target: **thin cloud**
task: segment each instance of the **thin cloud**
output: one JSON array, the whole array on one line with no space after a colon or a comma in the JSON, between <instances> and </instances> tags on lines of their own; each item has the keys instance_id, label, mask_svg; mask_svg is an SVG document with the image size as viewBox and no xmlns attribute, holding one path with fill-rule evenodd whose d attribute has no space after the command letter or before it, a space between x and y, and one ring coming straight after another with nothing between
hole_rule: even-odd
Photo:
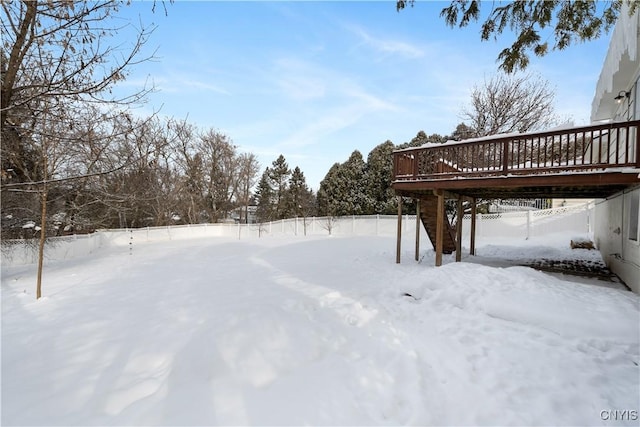
<instances>
[{"instance_id":1,"label":"thin cloud","mask_svg":"<svg viewBox=\"0 0 640 427\"><path fill-rule=\"evenodd\" d=\"M276 86L283 96L284 102L272 104L279 110L277 116L272 118L280 122L279 129L289 129L288 136L280 136L278 147L302 147L322 143L330 136L352 126L356 126L367 117L382 112L396 112L402 110L396 104L387 100L388 94L383 97L368 89L354 77L335 68L328 68L317 63L294 58L280 58L274 62L273 74ZM288 103L286 99L295 101Z\"/></svg>"},{"instance_id":2,"label":"thin cloud","mask_svg":"<svg viewBox=\"0 0 640 427\"><path fill-rule=\"evenodd\" d=\"M290 76L280 80L276 83L282 91L287 96L296 100L310 100L324 97L326 93L326 86L321 80L313 78L309 78L300 75L296 76Z\"/></svg>"},{"instance_id":3,"label":"thin cloud","mask_svg":"<svg viewBox=\"0 0 640 427\"><path fill-rule=\"evenodd\" d=\"M346 29L356 35L360 40L362 44L384 54L397 55L413 59L423 57L425 54L424 50L412 44L406 42L390 39L385 39L374 37L363 29L356 26L347 26Z\"/></svg>"},{"instance_id":4,"label":"thin cloud","mask_svg":"<svg viewBox=\"0 0 640 427\"><path fill-rule=\"evenodd\" d=\"M351 101L345 105L330 109L325 109L323 113L318 112L316 118L281 141L277 146L286 147L302 147L326 142L329 137L333 134L360 123L369 116L383 111L394 110L398 108L371 95L360 92L357 97L353 97Z\"/></svg>"},{"instance_id":5,"label":"thin cloud","mask_svg":"<svg viewBox=\"0 0 640 427\"><path fill-rule=\"evenodd\" d=\"M231 95L231 93L225 89L212 83L203 81L188 75L182 74L172 74L171 75L155 78L154 79L154 84L157 90L167 93L183 93L187 90L206 91L226 95Z\"/></svg>"},{"instance_id":6,"label":"thin cloud","mask_svg":"<svg viewBox=\"0 0 640 427\"><path fill-rule=\"evenodd\" d=\"M306 101L325 97L329 80L328 72L318 65L293 58L281 58L274 61L274 68L272 74L272 79L279 92L286 97L299 101Z\"/></svg>"}]
</instances>

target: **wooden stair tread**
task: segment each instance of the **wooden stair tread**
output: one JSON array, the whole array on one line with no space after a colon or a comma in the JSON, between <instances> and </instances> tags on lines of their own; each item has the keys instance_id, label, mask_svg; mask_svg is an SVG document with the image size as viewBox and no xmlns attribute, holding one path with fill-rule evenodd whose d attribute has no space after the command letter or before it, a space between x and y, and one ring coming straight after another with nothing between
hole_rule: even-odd
<instances>
[{"instance_id":1,"label":"wooden stair tread","mask_svg":"<svg viewBox=\"0 0 640 427\"><path fill-rule=\"evenodd\" d=\"M435 250L436 244L437 216L437 206L438 200L436 196L428 196L420 198L420 219ZM443 240L443 253L450 254L455 251L456 247L455 238L455 232L449 221L448 217L445 215L444 221Z\"/></svg>"}]
</instances>

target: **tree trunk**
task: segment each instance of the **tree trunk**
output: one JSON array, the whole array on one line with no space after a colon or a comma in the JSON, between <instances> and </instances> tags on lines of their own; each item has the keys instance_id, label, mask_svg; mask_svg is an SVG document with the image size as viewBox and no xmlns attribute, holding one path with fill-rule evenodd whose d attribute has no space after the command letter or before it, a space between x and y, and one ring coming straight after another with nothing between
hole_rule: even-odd
<instances>
[{"instance_id":1,"label":"tree trunk","mask_svg":"<svg viewBox=\"0 0 640 427\"><path fill-rule=\"evenodd\" d=\"M34 39L30 35L36 25L36 19L38 2L34 1L24 2L25 8L23 19L19 24L16 33L16 39L12 47L8 60L7 68L3 71L0 102L1 119L2 127L4 127L7 116L6 112L11 104L11 100L13 96L13 89L15 85L16 77L27 53Z\"/></svg>"},{"instance_id":2,"label":"tree trunk","mask_svg":"<svg viewBox=\"0 0 640 427\"><path fill-rule=\"evenodd\" d=\"M37 288L36 297L38 300L41 296L42 282L43 265L44 257L44 250L46 238L46 228L47 208L47 204L48 192L47 185L48 184L44 183L41 195L41 207L40 236L38 258L37 283ZM45 158L45 172L46 170L46 156Z\"/></svg>"}]
</instances>

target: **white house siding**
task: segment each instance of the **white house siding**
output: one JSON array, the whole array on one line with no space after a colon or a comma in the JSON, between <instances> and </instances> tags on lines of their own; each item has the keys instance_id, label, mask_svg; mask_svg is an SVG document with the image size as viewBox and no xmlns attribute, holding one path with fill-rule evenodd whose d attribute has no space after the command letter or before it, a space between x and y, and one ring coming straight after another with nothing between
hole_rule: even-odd
<instances>
[{"instance_id":1,"label":"white house siding","mask_svg":"<svg viewBox=\"0 0 640 427\"><path fill-rule=\"evenodd\" d=\"M640 242L629 239L630 213L632 194L640 195L640 187L616 195L608 199L597 202L595 212L594 240L604 259L609 268L614 272L635 292L640 293Z\"/></svg>"},{"instance_id":2,"label":"white house siding","mask_svg":"<svg viewBox=\"0 0 640 427\"><path fill-rule=\"evenodd\" d=\"M607 54L595 89L591 117L592 122L605 121L613 121L625 119L625 115L620 110L621 105L613 99L622 91L632 91L631 96L635 98L636 93L632 84L637 81L639 72L638 63L638 47L640 43L640 36L638 32L640 17L638 9L631 18L628 14L628 7L625 3L621 11L620 16L613 31ZM629 101L624 100L622 104Z\"/></svg>"},{"instance_id":3,"label":"white house siding","mask_svg":"<svg viewBox=\"0 0 640 427\"><path fill-rule=\"evenodd\" d=\"M591 122L610 122L640 119L640 56L637 51L640 44L640 11L636 10L633 16L628 16L628 8L625 4L613 32L609 47L596 88L592 105ZM631 199L640 192L640 186L617 194L605 200L597 202L595 211L594 240L609 268L615 273L635 292L640 293L640 246L637 240L629 240L629 220ZM620 103L613 99L621 93L628 94ZM635 147L632 146L629 158L636 158L640 153L635 153ZM616 141L609 141L610 145ZM623 156L625 152L618 155Z\"/></svg>"}]
</instances>

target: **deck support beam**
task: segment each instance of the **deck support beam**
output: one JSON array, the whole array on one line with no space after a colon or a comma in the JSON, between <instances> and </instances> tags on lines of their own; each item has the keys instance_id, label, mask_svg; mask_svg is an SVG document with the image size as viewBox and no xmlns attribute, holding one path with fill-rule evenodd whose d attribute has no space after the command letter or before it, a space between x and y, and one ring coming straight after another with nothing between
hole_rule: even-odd
<instances>
[{"instance_id":1,"label":"deck support beam","mask_svg":"<svg viewBox=\"0 0 640 427\"><path fill-rule=\"evenodd\" d=\"M462 234L463 204L462 196L458 196L457 202L456 223L456 247L455 251L456 251L455 261L460 263L462 254L461 250L462 246L461 242L462 238Z\"/></svg>"},{"instance_id":2,"label":"deck support beam","mask_svg":"<svg viewBox=\"0 0 640 427\"><path fill-rule=\"evenodd\" d=\"M420 240L420 231L421 215L421 211L420 200L418 197L416 200L415 198L416 204L416 223L415 246L415 260L419 262Z\"/></svg>"},{"instance_id":3,"label":"deck support beam","mask_svg":"<svg viewBox=\"0 0 640 427\"><path fill-rule=\"evenodd\" d=\"M396 263L399 264L401 260L401 245L402 223L402 196L398 196L397 232L396 258Z\"/></svg>"},{"instance_id":4,"label":"deck support beam","mask_svg":"<svg viewBox=\"0 0 640 427\"><path fill-rule=\"evenodd\" d=\"M470 241L470 255L475 255L475 245L476 225L477 207L476 202L476 198L472 198L471 209L471 218Z\"/></svg>"},{"instance_id":5,"label":"deck support beam","mask_svg":"<svg viewBox=\"0 0 640 427\"><path fill-rule=\"evenodd\" d=\"M436 247L435 266L442 266L443 244L444 223L445 209L445 201L444 192L440 191L433 191L437 196L437 204L436 227Z\"/></svg>"}]
</instances>

